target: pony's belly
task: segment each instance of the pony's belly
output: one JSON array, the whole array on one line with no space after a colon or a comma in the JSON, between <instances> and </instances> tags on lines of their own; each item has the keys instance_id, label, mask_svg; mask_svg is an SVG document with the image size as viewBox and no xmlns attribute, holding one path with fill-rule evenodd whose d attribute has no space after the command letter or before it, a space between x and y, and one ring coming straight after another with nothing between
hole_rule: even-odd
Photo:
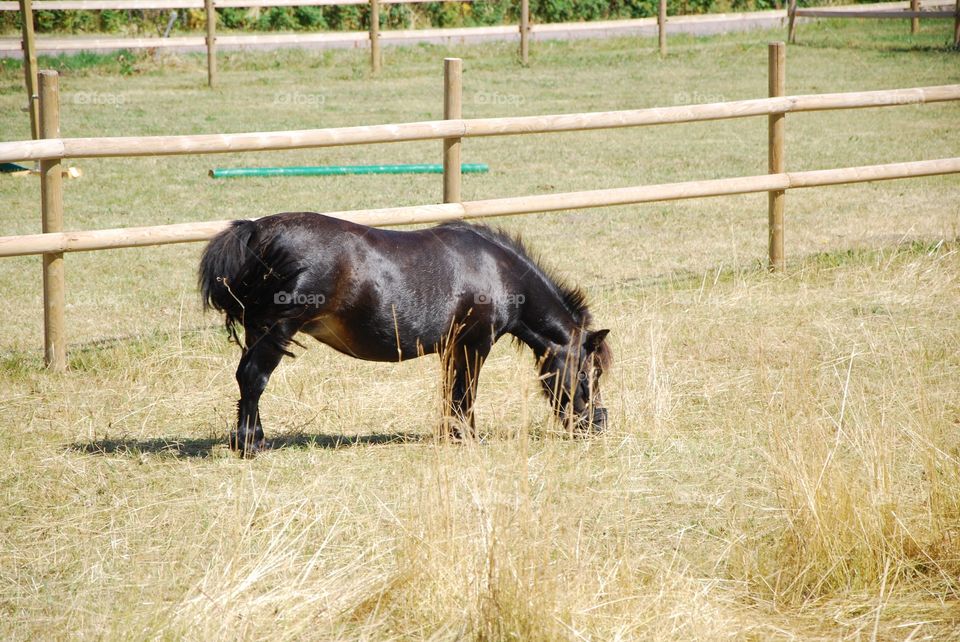
<instances>
[{"instance_id":1,"label":"pony's belly","mask_svg":"<svg viewBox=\"0 0 960 642\"><path fill-rule=\"evenodd\" d=\"M346 355L365 360L395 362L415 358L435 351L435 347L424 346L418 341L411 343L407 341L387 341L382 337L373 337L352 329L339 318L335 316L322 316L311 320L301 327L300 331Z\"/></svg>"}]
</instances>

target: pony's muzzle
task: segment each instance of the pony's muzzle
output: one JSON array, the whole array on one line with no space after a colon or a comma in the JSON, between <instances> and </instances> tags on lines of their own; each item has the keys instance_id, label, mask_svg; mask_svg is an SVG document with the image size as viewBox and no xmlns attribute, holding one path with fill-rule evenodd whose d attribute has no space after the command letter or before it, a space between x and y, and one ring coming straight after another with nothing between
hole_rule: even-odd
<instances>
[{"instance_id":1,"label":"pony's muzzle","mask_svg":"<svg viewBox=\"0 0 960 642\"><path fill-rule=\"evenodd\" d=\"M608 420L608 412L606 408L600 407L594 407L591 412L585 412L576 419L576 428L581 434L594 433L594 434L602 432L606 429Z\"/></svg>"},{"instance_id":2,"label":"pony's muzzle","mask_svg":"<svg viewBox=\"0 0 960 642\"><path fill-rule=\"evenodd\" d=\"M593 415L591 421L591 429L596 432L600 432L606 430L608 419L608 412L606 408L602 407L595 407L593 410Z\"/></svg>"}]
</instances>

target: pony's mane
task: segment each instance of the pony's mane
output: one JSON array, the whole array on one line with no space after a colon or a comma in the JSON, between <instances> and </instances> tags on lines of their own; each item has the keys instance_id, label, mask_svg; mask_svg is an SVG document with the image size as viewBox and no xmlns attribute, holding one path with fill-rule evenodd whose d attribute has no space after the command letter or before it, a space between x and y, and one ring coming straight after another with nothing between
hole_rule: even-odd
<instances>
[{"instance_id":1,"label":"pony's mane","mask_svg":"<svg viewBox=\"0 0 960 642\"><path fill-rule=\"evenodd\" d=\"M565 308L575 320L579 327L588 328L592 322L592 317L588 307L586 294L578 287L572 285L550 268L542 266L539 255L533 255L519 234L511 234L499 228L493 228L485 225L460 222L445 223L444 226L468 229L512 254L542 278L559 296Z\"/></svg>"}]
</instances>

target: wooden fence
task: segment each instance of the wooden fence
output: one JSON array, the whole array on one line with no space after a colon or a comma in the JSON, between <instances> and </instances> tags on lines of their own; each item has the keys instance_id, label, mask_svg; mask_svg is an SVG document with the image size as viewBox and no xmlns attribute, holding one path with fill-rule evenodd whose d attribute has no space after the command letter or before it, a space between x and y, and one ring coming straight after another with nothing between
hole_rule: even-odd
<instances>
[{"instance_id":1,"label":"wooden fence","mask_svg":"<svg viewBox=\"0 0 960 642\"><path fill-rule=\"evenodd\" d=\"M0 11L19 10L22 14L22 49L26 90L33 138L39 138L39 129L37 63L37 42L33 22L33 10L140 10L151 9L204 8L206 15L206 33L204 44L207 56L208 87L215 87L217 80L217 61L216 8L256 7L370 5L369 34L371 70L376 74L382 67L381 35L379 25L380 4L426 3L436 0L39 0L35 2L31 0L0 0ZM520 0L519 23L519 60L525 67L529 62L529 43L531 32L528 0ZM660 56L666 56L667 0L658 0L657 30ZM145 38L125 43L125 48L154 48L178 44L178 39L160 38ZM263 41L263 35L230 36L233 44L256 43ZM284 34L271 38L275 43L297 44L303 41L298 34ZM470 3L473 0L446 0Z\"/></svg>"},{"instance_id":2,"label":"wooden fence","mask_svg":"<svg viewBox=\"0 0 960 642\"><path fill-rule=\"evenodd\" d=\"M217 71L216 48L216 8L253 7L370 5L369 28L370 56L371 70L375 73L380 71L382 64L381 37L379 25L380 4L426 3L436 0L38 0L20 0L16 2L1 0L0 11L20 10L22 17L22 51L32 137L39 138L39 127L37 61L37 42L34 28L33 10L133 10L189 8L204 8L206 16L206 36L204 41L207 57L208 87L216 86ZM519 28L520 42L520 58L523 65L528 64L529 39L530 33L528 0L521 0L521 12ZM158 47L169 39L152 38L143 40L138 46L142 48ZM283 40L296 44L298 35L285 35ZM257 40L259 35L238 38L240 42ZM665 52L665 41L661 35L661 53ZM665 27L665 12L661 26L662 31ZM454 0L460 2L472 2L472 0ZM664 7L667 0L659 0Z\"/></svg>"},{"instance_id":3,"label":"wooden fence","mask_svg":"<svg viewBox=\"0 0 960 642\"><path fill-rule=\"evenodd\" d=\"M224 228L229 221L198 222L135 228L64 232L60 163L67 158L156 156L296 149L423 140L443 140L443 204L337 212L328 215L377 226L410 224L759 192L768 192L768 251L771 270L784 268L783 217L786 191L799 188L956 173L960 173L960 157L900 163L788 173L784 164L784 127L786 114L792 113L919 104L960 100L960 84L906 89L793 96L784 95L785 44L781 42L769 45L769 98L622 111L478 119L462 119L462 73L459 59L445 60L444 120L384 125L276 132L139 137L61 138L59 130L58 75L48 70L40 73L41 140L0 142L0 162L40 160L42 234L0 237L0 257L43 254L44 273L45 361L54 370L66 367L64 257L66 252L205 241ZM460 202L460 151L463 138L590 130L756 117L768 116L768 174L711 180Z\"/></svg>"},{"instance_id":4,"label":"wooden fence","mask_svg":"<svg viewBox=\"0 0 960 642\"><path fill-rule=\"evenodd\" d=\"M4 0L0 2L0 11L20 10L23 15L23 54L25 60L36 58L36 42L33 26L33 11L66 10L140 10L151 9L204 8L206 15L206 36L205 43L208 61L208 85L214 87L216 80L216 28L215 9L220 8L258 8L300 6L368 5L370 9L369 26L369 38L371 53L371 67L374 72L379 71L382 61L379 21L380 4L404 4L432 2L437 0L37 0L19 0L15 2ZM520 39L520 53L523 64L527 63L528 40L530 31L528 0L522 0L519 31ZM164 46L166 39L144 39L132 48L150 48ZM285 40L292 44L297 44L298 35L285 35ZM242 44L246 40L252 43L259 37L254 35L238 41ZM443 1L472 2L472 0L439 0Z\"/></svg>"},{"instance_id":5,"label":"wooden fence","mask_svg":"<svg viewBox=\"0 0 960 642\"><path fill-rule=\"evenodd\" d=\"M953 42L954 47L960 47L960 0L955 0L955 6L950 9L940 9L939 7L950 6L943 2L935 2L932 9L922 10L920 0L909 0L909 7L901 7L896 3L890 3L898 6L886 7L879 5L866 5L862 8L836 7L826 7L811 9L797 7L797 0L789 0L788 9L788 40L791 44L796 42L797 17L816 18L855 18L878 19L911 19L911 33L916 34L919 30L920 18L929 19L954 19Z\"/></svg>"}]
</instances>

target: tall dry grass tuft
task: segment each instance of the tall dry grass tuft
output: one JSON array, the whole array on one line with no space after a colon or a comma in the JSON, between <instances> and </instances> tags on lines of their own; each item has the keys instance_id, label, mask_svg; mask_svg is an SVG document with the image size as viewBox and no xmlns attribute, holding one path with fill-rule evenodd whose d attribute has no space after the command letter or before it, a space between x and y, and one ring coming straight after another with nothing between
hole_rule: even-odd
<instances>
[{"instance_id":1,"label":"tall dry grass tuft","mask_svg":"<svg viewBox=\"0 0 960 642\"><path fill-rule=\"evenodd\" d=\"M941 576L949 594L960 599L960 438L960 418L957 408L925 402L920 410L918 425L912 426L909 435L911 445L920 456L922 468L922 488L925 500L925 514L920 518L925 521L928 534L926 542L911 540L906 543L906 551L917 563L920 570ZM918 390L919 398L926 401L924 391Z\"/></svg>"},{"instance_id":2,"label":"tall dry grass tuft","mask_svg":"<svg viewBox=\"0 0 960 642\"><path fill-rule=\"evenodd\" d=\"M528 442L524 431L515 440L493 444L466 443L454 448L438 445L429 464L418 473L414 493L398 503L409 508L384 529L393 533L391 575L373 594L351 611L348 620L381 636L409 639L505 640L652 639L663 640L726 639L763 627L744 615L739 584L703 576L677 553L684 543L682 530L677 541L646 542L637 537L637 525L656 522L661 509L646 502L625 502L623 494L609 492L610 484L623 472L588 473L569 460L589 461L604 447L576 441Z\"/></svg>"},{"instance_id":3,"label":"tall dry grass tuft","mask_svg":"<svg viewBox=\"0 0 960 642\"><path fill-rule=\"evenodd\" d=\"M551 491L543 486L532 488L527 483L526 457L519 454L508 461L494 464L483 445L468 443L455 451L438 444L433 464L424 470L410 503L412 512L396 516L395 577L353 614L355 619L364 620L380 613L389 629L403 636L491 640L511 639L554 640L566 637L562 623L569 620L554 564L551 560L557 515L543 501Z\"/></svg>"},{"instance_id":4,"label":"tall dry grass tuft","mask_svg":"<svg viewBox=\"0 0 960 642\"><path fill-rule=\"evenodd\" d=\"M785 513L787 527L779 542L776 558L780 568L774 575L773 588L778 596L818 597L836 591L873 589L889 579L900 577L904 568L903 544L907 534L899 516L902 511L902 496L894 486L896 476L893 440L895 435L888 425L874 424L846 407L850 400L844 396L843 412L836 422L826 421L817 422L795 421L774 430L769 456L777 484L777 497Z\"/></svg>"},{"instance_id":5,"label":"tall dry grass tuft","mask_svg":"<svg viewBox=\"0 0 960 642\"><path fill-rule=\"evenodd\" d=\"M649 360L647 372L647 384L642 398L648 419L648 423L658 430L662 430L673 409L673 402L669 374L664 362L664 347L667 340L662 321L658 319L651 322L648 330L649 348Z\"/></svg>"},{"instance_id":6,"label":"tall dry grass tuft","mask_svg":"<svg viewBox=\"0 0 960 642\"><path fill-rule=\"evenodd\" d=\"M808 349L795 351L794 359L781 373L766 373L774 380L766 429L769 441L764 453L782 521L752 552L754 565L748 575L778 602L809 603L844 595L885 596L898 587L934 586L952 599L960 597L960 451L955 400L956 365L938 351L931 355L931 329L896 326L891 304L874 306L884 314L868 318L853 327L832 326L825 320L819 339L794 338ZM951 289L949 276L932 276L926 287Z\"/></svg>"}]
</instances>

